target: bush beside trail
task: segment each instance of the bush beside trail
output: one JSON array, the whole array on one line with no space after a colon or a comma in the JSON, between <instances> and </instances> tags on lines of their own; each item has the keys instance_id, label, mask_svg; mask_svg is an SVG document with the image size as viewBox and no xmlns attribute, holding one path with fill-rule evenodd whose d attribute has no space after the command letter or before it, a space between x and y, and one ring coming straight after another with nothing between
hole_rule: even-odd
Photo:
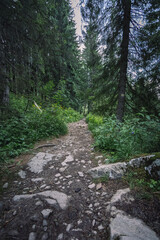
<instances>
[{"instance_id":1,"label":"bush beside trail","mask_svg":"<svg viewBox=\"0 0 160 240\"><path fill-rule=\"evenodd\" d=\"M118 122L115 116L107 117L109 118L104 118L90 114L89 114L86 119L89 125L89 128L92 132L94 136L95 140L95 147L96 147L102 150L107 151L113 156L114 161L119 160L124 160L128 158L137 154L155 152L159 151L160 141L160 122L156 117L152 118L149 116L144 115L144 116L140 114L131 118L126 118L123 123Z\"/></svg>"},{"instance_id":2,"label":"bush beside trail","mask_svg":"<svg viewBox=\"0 0 160 240\"><path fill-rule=\"evenodd\" d=\"M64 135L68 132L66 123L80 120L83 116L71 108L67 109L63 109L60 105L55 104L50 107L46 109L42 109L41 113L34 105L30 107L29 111L24 114L22 101L20 101L15 103L14 102L14 106L17 103L16 115L11 115L10 118L4 120L4 119L0 121L0 163L5 162L23 152L24 152L33 147L33 145L36 141L50 137L57 137L61 135ZM19 105L19 111L17 110Z\"/></svg>"}]
</instances>

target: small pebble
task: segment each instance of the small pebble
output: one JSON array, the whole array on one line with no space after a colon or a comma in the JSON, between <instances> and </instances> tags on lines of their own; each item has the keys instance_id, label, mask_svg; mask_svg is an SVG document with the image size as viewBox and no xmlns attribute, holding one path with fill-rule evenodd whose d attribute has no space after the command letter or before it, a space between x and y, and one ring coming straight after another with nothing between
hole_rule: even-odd
<instances>
[{"instance_id":1,"label":"small pebble","mask_svg":"<svg viewBox=\"0 0 160 240\"><path fill-rule=\"evenodd\" d=\"M44 218L43 222L43 226L47 226L48 224L46 220Z\"/></svg>"},{"instance_id":2,"label":"small pebble","mask_svg":"<svg viewBox=\"0 0 160 240\"><path fill-rule=\"evenodd\" d=\"M63 233L62 233L58 235L57 240L63 240Z\"/></svg>"},{"instance_id":3,"label":"small pebble","mask_svg":"<svg viewBox=\"0 0 160 240\"><path fill-rule=\"evenodd\" d=\"M31 232L29 235L29 236L28 240L36 240L36 233L35 232Z\"/></svg>"},{"instance_id":4,"label":"small pebble","mask_svg":"<svg viewBox=\"0 0 160 240\"><path fill-rule=\"evenodd\" d=\"M16 209L13 213L13 215L14 217L17 213Z\"/></svg>"},{"instance_id":5,"label":"small pebble","mask_svg":"<svg viewBox=\"0 0 160 240\"><path fill-rule=\"evenodd\" d=\"M88 187L89 189L93 189L95 186L94 182L92 185L91 183Z\"/></svg>"},{"instance_id":6,"label":"small pebble","mask_svg":"<svg viewBox=\"0 0 160 240\"><path fill-rule=\"evenodd\" d=\"M7 189L9 184L7 183L6 182L3 186L3 189Z\"/></svg>"},{"instance_id":7,"label":"small pebble","mask_svg":"<svg viewBox=\"0 0 160 240\"><path fill-rule=\"evenodd\" d=\"M49 236L48 237L48 233L44 233L41 239L42 240L47 240Z\"/></svg>"},{"instance_id":8,"label":"small pebble","mask_svg":"<svg viewBox=\"0 0 160 240\"><path fill-rule=\"evenodd\" d=\"M45 209L41 211L42 214L44 218L48 218L49 216L53 211L54 210L49 209Z\"/></svg>"},{"instance_id":9,"label":"small pebble","mask_svg":"<svg viewBox=\"0 0 160 240\"><path fill-rule=\"evenodd\" d=\"M66 230L68 233L72 227L72 224L68 224Z\"/></svg>"}]
</instances>

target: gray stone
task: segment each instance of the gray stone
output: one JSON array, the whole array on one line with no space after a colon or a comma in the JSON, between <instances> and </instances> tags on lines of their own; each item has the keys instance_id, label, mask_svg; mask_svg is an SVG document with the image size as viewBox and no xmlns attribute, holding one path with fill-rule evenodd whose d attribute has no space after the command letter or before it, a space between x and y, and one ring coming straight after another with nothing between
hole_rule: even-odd
<instances>
[{"instance_id":1,"label":"gray stone","mask_svg":"<svg viewBox=\"0 0 160 240\"><path fill-rule=\"evenodd\" d=\"M52 209L45 209L41 211L41 212L43 216L43 217L47 219L49 216L53 211Z\"/></svg>"},{"instance_id":2,"label":"gray stone","mask_svg":"<svg viewBox=\"0 0 160 240\"><path fill-rule=\"evenodd\" d=\"M17 213L16 209L13 213L13 215L14 217Z\"/></svg>"},{"instance_id":3,"label":"gray stone","mask_svg":"<svg viewBox=\"0 0 160 240\"><path fill-rule=\"evenodd\" d=\"M62 173L63 172L66 170L67 166L66 167L60 168L59 171L60 172Z\"/></svg>"},{"instance_id":4,"label":"gray stone","mask_svg":"<svg viewBox=\"0 0 160 240\"><path fill-rule=\"evenodd\" d=\"M114 240L118 239L123 240L128 240L132 239L137 240L156 240L160 239L156 236L156 233L147 226L146 226L144 222L138 219L134 218L128 216L123 213L118 213L115 218L111 221L110 226L110 240Z\"/></svg>"},{"instance_id":5,"label":"gray stone","mask_svg":"<svg viewBox=\"0 0 160 240\"><path fill-rule=\"evenodd\" d=\"M68 179L73 177L71 176L73 175L69 175L65 177Z\"/></svg>"},{"instance_id":6,"label":"gray stone","mask_svg":"<svg viewBox=\"0 0 160 240\"><path fill-rule=\"evenodd\" d=\"M28 240L36 240L36 233L35 232L31 232L29 235L29 236Z\"/></svg>"},{"instance_id":7,"label":"gray stone","mask_svg":"<svg viewBox=\"0 0 160 240\"><path fill-rule=\"evenodd\" d=\"M151 155L147 156L141 157L133 159L132 159L128 162L128 166L134 167L138 168L144 165L146 164L144 163L148 163L147 162L150 158L156 156L154 155Z\"/></svg>"},{"instance_id":8,"label":"gray stone","mask_svg":"<svg viewBox=\"0 0 160 240\"><path fill-rule=\"evenodd\" d=\"M82 172L78 172L78 174L80 177L84 177L84 174Z\"/></svg>"},{"instance_id":9,"label":"gray stone","mask_svg":"<svg viewBox=\"0 0 160 240\"><path fill-rule=\"evenodd\" d=\"M58 204L56 200L54 199L47 198L45 199L50 206L54 206Z\"/></svg>"},{"instance_id":10,"label":"gray stone","mask_svg":"<svg viewBox=\"0 0 160 240\"><path fill-rule=\"evenodd\" d=\"M95 188L95 184L93 184L95 183L91 184L87 187L90 189L91 189Z\"/></svg>"},{"instance_id":11,"label":"gray stone","mask_svg":"<svg viewBox=\"0 0 160 240\"><path fill-rule=\"evenodd\" d=\"M111 204L115 203L119 201L121 201L123 196L130 192L130 189L128 188L124 189L121 189L117 190L117 191L112 197L110 201Z\"/></svg>"},{"instance_id":12,"label":"gray stone","mask_svg":"<svg viewBox=\"0 0 160 240\"><path fill-rule=\"evenodd\" d=\"M66 230L68 233L70 230L73 226L72 224L68 224Z\"/></svg>"},{"instance_id":13,"label":"gray stone","mask_svg":"<svg viewBox=\"0 0 160 240\"><path fill-rule=\"evenodd\" d=\"M16 195L13 197L13 201L18 201L22 199L28 199L32 198L36 196L43 196L47 198L50 198L56 200L59 205L61 209L65 210L67 207L70 200L70 197L63 193L56 191L46 191L42 192L33 194L17 195Z\"/></svg>"},{"instance_id":14,"label":"gray stone","mask_svg":"<svg viewBox=\"0 0 160 240\"><path fill-rule=\"evenodd\" d=\"M101 154L100 156L96 156L95 159L102 159L103 157Z\"/></svg>"},{"instance_id":15,"label":"gray stone","mask_svg":"<svg viewBox=\"0 0 160 240\"><path fill-rule=\"evenodd\" d=\"M42 240L47 240L49 236L48 233L44 233L41 239Z\"/></svg>"},{"instance_id":16,"label":"gray stone","mask_svg":"<svg viewBox=\"0 0 160 240\"><path fill-rule=\"evenodd\" d=\"M98 183L96 186L96 189L97 191L101 189L102 187L102 183Z\"/></svg>"},{"instance_id":17,"label":"gray stone","mask_svg":"<svg viewBox=\"0 0 160 240\"><path fill-rule=\"evenodd\" d=\"M160 178L160 159L156 159L156 160L152 162L152 164L147 167L145 167L145 170L148 171L148 172L152 178L159 180Z\"/></svg>"},{"instance_id":18,"label":"gray stone","mask_svg":"<svg viewBox=\"0 0 160 240\"><path fill-rule=\"evenodd\" d=\"M57 240L63 240L63 233L62 233L58 235Z\"/></svg>"},{"instance_id":19,"label":"gray stone","mask_svg":"<svg viewBox=\"0 0 160 240\"><path fill-rule=\"evenodd\" d=\"M92 221L92 226L94 227L96 222L95 219Z\"/></svg>"},{"instance_id":20,"label":"gray stone","mask_svg":"<svg viewBox=\"0 0 160 240\"><path fill-rule=\"evenodd\" d=\"M87 172L94 178L99 178L104 176L108 176L111 179L117 179L122 177L126 171L127 165L125 162L120 162L111 164L106 165L102 165L91 169Z\"/></svg>"},{"instance_id":21,"label":"gray stone","mask_svg":"<svg viewBox=\"0 0 160 240\"><path fill-rule=\"evenodd\" d=\"M35 223L33 226L32 224L32 230L35 231L36 227Z\"/></svg>"},{"instance_id":22,"label":"gray stone","mask_svg":"<svg viewBox=\"0 0 160 240\"><path fill-rule=\"evenodd\" d=\"M42 184L44 185L40 186L41 189L46 187L46 184Z\"/></svg>"},{"instance_id":23,"label":"gray stone","mask_svg":"<svg viewBox=\"0 0 160 240\"><path fill-rule=\"evenodd\" d=\"M67 156L65 160L61 163L63 167L67 166L67 163L73 162L74 160L73 156L70 154L71 155Z\"/></svg>"},{"instance_id":24,"label":"gray stone","mask_svg":"<svg viewBox=\"0 0 160 240\"><path fill-rule=\"evenodd\" d=\"M18 173L19 177L21 177L23 179L27 178L26 177L26 172L22 170L21 169Z\"/></svg>"},{"instance_id":25,"label":"gray stone","mask_svg":"<svg viewBox=\"0 0 160 240\"><path fill-rule=\"evenodd\" d=\"M37 206L43 206L43 202L42 201L38 201L34 204Z\"/></svg>"},{"instance_id":26,"label":"gray stone","mask_svg":"<svg viewBox=\"0 0 160 240\"><path fill-rule=\"evenodd\" d=\"M102 224L98 226L98 230L103 230L104 228Z\"/></svg>"},{"instance_id":27,"label":"gray stone","mask_svg":"<svg viewBox=\"0 0 160 240\"><path fill-rule=\"evenodd\" d=\"M48 228L46 225L43 229L44 231L45 232L46 232Z\"/></svg>"},{"instance_id":28,"label":"gray stone","mask_svg":"<svg viewBox=\"0 0 160 240\"><path fill-rule=\"evenodd\" d=\"M43 221L43 227L48 226L47 220L45 218Z\"/></svg>"},{"instance_id":29,"label":"gray stone","mask_svg":"<svg viewBox=\"0 0 160 240\"><path fill-rule=\"evenodd\" d=\"M54 155L52 154L47 153L43 152L39 152L36 156L31 159L28 164L29 168L30 171L35 173L39 173L43 171L44 166L50 161L52 161L52 159Z\"/></svg>"},{"instance_id":30,"label":"gray stone","mask_svg":"<svg viewBox=\"0 0 160 240\"><path fill-rule=\"evenodd\" d=\"M3 186L3 189L7 189L9 184L7 183L6 182Z\"/></svg>"},{"instance_id":31,"label":"gray stone","mask_svg":"<svg viewBox=\"0 0 160 240\"><path fill-rule=\"evenodd\" d=\"M61 176L61 175L62 174L58 173L54 176L57 178Z\"/></svg>"},{"instance_id":32,"label":"gray stone","mask_svg":"<svg viewBox=\"0 0 160 240\"><path fill-rule=\"evenodd\" d=\"M43 181L44 178L32 178L31 181L34 182L39 182Z\"/></svg>"}]
</instances>

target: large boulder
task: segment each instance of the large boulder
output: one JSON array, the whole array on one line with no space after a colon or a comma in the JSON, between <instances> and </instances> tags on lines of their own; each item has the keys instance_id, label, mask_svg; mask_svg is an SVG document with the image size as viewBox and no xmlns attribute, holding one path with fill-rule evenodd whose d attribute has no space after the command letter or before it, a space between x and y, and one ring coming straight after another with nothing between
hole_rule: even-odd
<instances>
[{"instance_id":1,"label":"large boulder","mask_svg":"<svg viewBox=\"0 0 160 240\"><path fill-rule=\"evenodd\" d=\"M151 163L153 164L151 164L147 167L145 167L145 169L153 179L160 180L160 159L156 159L156 160Z\"/></svg>"},{"instance_id":2,"label":"large boulder","mask_svg":"<svg viewBox=\"0 0 160 240\"><path fill-rule=\"evenodd\" d=\"M126 215L125 213L121 211L122 212L117 212L117 214L115 218L111 221L110 226L110 240L159 240L159 239L154 231L149 228L142 220Z\"/></svg>"},{"instance_id":3,"label":"large boulder","mask_svg":"<svg viewBox=\"0 0 160 240\"><path fill-rule=\"evenodd\" d=\"M99 178L104 176L108 176L108 178L113 179L117 179L122 177L126 171L127 165L125 162L119 162L117 163L110 164L104 165L102 165L91 169L87 172L94 178Z\"/></svg>"}]
</instances>

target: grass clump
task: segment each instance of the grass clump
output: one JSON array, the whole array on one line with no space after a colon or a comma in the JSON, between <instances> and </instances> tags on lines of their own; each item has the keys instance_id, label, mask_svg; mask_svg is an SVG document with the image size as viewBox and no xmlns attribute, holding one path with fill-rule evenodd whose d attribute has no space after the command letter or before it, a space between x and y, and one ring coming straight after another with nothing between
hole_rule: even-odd
<instances>
[{"instance_id":1,"label":"grass clump","mask_svg":"<svg viewBox=\"0 0 160 240\"><path fill-rule=\"evenodd\" d=\"M104 151L110 152L112 157L113 161L124 160L141 153L146 153L155 152L159 151L160 141L160 122L155 116L153 120L150 116L146 116L140 117L141 116L126 119L123 123L118 122L115 116L108 117L103 119L100 116L100 121L97 116L91 115L87 117L88 125L89 123L89 128L92 132L94 136L95 140L95 147Z\"/></svg>"}]
</instances>

